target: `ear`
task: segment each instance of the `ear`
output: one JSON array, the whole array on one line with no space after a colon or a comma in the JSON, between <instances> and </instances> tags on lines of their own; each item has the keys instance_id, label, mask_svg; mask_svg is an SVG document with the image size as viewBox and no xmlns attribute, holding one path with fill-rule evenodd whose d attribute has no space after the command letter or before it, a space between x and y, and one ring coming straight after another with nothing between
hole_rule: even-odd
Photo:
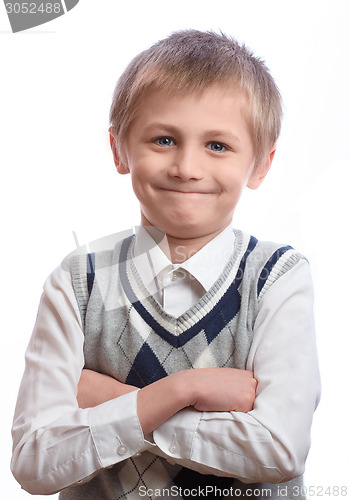
<instances>
[{"instance_id":1,"label":"ear","mask_svg":"<svg viewBox=\"0 0 349 500\"><path fill-rule=\"evenodd\" d=\"M267 157L262 160L260 165L254 168L254 170L251 175L247 184L250 189L258 189L268 173L274 158L276 149L276 146L273 146L272 150L267 156Z\"/></svg>"},{"instance_id":2,"label":"ear","mask_svg":"<svg viewBox=\"0 0 349 500\"><path fill-rule=\"evenodd\" d=\"M121 160L120 157L117 147L115 138L112 133L111 126L109 129L109 133L110 145L112 150L114 162L117 169L118 173L122 174L126 174L130 172L128 168L126 162Z\"/></svg>"}]
</instances>

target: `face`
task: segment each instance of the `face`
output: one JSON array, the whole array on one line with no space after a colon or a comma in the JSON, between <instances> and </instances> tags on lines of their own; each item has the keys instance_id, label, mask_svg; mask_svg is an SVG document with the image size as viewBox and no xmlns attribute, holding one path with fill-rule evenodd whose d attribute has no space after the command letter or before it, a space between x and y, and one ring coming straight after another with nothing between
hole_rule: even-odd
<instances>
[{"instance_id":1,"label":"face","mask_svg":"<svg viewBox=\"0 0 349 500\"><path fill-rule=\"evenodd\" d=\"M205 237L208 241L230 223L243 188L247 185L252 188L258 187L270 166L270 162L256 172L254 168L255 158L253 145L244 111L247 107L244 97L239 92L208 87L200 96L178 97L169 97L165 91L155 91L145 98L140 110L128 133L122 154L123 162L117 164L118 172L131 174L133 187L140 204L143 225L152 225L160 228L173 238L189 239ZM115 151L115 158L119 157Z\"/></svg>"}]
</instances>

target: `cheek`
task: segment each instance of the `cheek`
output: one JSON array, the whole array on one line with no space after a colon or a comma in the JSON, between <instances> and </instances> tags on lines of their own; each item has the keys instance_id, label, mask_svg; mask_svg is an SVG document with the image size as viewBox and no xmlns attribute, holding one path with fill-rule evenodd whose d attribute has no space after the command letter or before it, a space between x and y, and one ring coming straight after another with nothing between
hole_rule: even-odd
<instances>
[{"instance_id":1,"label":"cheek","mask_svg":"<svg viewBox=\"0 0 349 500\"><path fill-rule=\"evenodd\" d=\"M135 195L138 199L141 202L144 196L144 189L145 185L144 180L143 181L140 177L133 175L132 178L132 187Z\"/></svg>"},{"instance_id":2,"label":"cheek","mask_svg":"<svg viewBox=\"0 0 349 500\"><path fill-rule=\"evenodd\" d=\"M230 168L225 169L225 171L220 174L219 179L219 183L223 191L232 194L240 192L247 183L247 177L244 172L241 171L241 169L234 168L234 166L230 166Z\"/></svg>"},{"instance_id":3,"label":"cheek","mask_svg":"<svg viewBox=\"0 0 349 500\"><path fill-rule=\"evenodd\" d=\"M135 194L139 201L143 202L146 201L146 197L149 196L150 191L150 186L152 182L152 178L153 178L152 174L146 166L138 165L137 168L132 169L131 172L132 186Z\"/></svg>"}]
</instances>

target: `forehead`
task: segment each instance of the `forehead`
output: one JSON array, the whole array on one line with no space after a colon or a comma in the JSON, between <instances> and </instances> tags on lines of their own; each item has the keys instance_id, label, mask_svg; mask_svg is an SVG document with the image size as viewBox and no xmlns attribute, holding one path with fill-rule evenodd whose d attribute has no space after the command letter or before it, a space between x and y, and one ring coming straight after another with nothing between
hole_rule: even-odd
<instances>
[{"instance_id":1,"label":"forehead","mask_svg":"<svg viewBox=\"0 0 349 500\"><path fill-rule=\"evenodd\" d=\"M153 89L145 94L138 106L134 118L129 128L129 132L140 126L142 127L161 122L185 127L210 125L226 127L244 126L249 127L251 114L251 109L250 100L247 96L245 91L235 86L212 86L201 90L184 95L180 92L170 92L165 89Z\"/></svg>"}]
</instances>

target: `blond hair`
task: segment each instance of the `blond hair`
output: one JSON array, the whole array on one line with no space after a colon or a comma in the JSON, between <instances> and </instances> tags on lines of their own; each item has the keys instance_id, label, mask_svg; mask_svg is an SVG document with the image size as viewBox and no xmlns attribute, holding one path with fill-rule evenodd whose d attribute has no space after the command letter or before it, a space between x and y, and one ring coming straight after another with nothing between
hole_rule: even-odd
<instances>
[{"instance_id":1,"label":"blond hair","mask_svg":"<svg viewBox=\"0 0 349 500\"><path fill-rule=\"evenodd\" d=\"M185 30L174 33L142 52L133 59L119 79L115 88L110 113L110 122L111 130L120 151L127 133L147 92L158 89L165 89L169 95L185 96L201 92L211 86L227 86L242 90L247 97L250 110L248 115L257 166L275 144L280 133L282 114L282 105L280 93L264 61L254 55L246 46L223 34L193 30Z\"/></svg>"}]
</instances>

